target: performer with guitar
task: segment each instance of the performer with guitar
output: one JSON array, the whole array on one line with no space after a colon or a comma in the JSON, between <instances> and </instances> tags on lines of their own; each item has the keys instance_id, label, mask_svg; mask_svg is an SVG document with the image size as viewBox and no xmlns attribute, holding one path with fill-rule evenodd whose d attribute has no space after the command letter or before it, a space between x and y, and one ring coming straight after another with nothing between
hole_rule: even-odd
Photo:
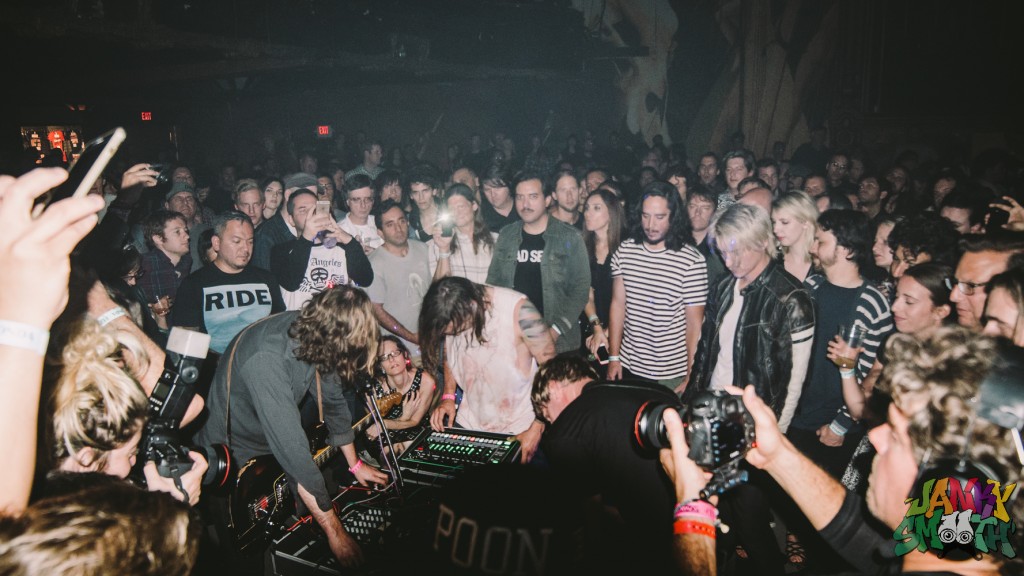
<instances>
[{"instance_id":1,"label":"performer with guitar","mask_svg":"<svg viewBox=\"0 0 1024 576\"><path fill-rule=\"evenodd\" d=\"M307 435L302 426L299 406L307 396L320 407L320 415L330 432L328 443L339 447L353 476L362 485L387 482L387 475L359 460L353 442L351 403L357 398L354 386L357 372L373 370L379 332L369 299L363 291L349 286L339 286L319 293L299 311L284 312L259 321L242 331L227 348L220 362L207 401L209 416L195 438L203 445L218 442L229 444L235 462L246 462L258 456L271 454L285 471L292 491L311 513L327 537L330 549L345 568L361 564L363 554L355 540L346 532L333 509L331 494L310 452ZM230 521L234 537L240 541L251 536L240 531L261 531L264 527L252 525L252 517L240 518L233 504ZM261 510L263 517L275 511Z\"/></svg>"}]
</instances>

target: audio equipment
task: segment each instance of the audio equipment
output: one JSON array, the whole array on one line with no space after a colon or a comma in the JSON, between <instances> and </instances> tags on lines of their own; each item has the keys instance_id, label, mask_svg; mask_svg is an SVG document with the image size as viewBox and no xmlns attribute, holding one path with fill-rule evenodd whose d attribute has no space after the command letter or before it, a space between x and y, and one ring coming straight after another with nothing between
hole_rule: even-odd
<instances>
[{"instance_id":1,"label":"audio equipment","mask_svg":"<svg viewBox=\"0 0 1024 576\"><path fill-rule=\"evenodd\" d=\"M436 519L436 503L432 495L420 488L405 492L400 500L393 490L374 492L358 486L353 486L342 491L334 500L334 506L347 533L359 543L366 561L363 568L355 571L344 571L334 558L325 536L312 517L305 517L286 530L271 542L273 573L280 576L361 574L385 574L400 569L412 569L415 562L425 554L430 532Z\"/></svg>"},{"instance_id":2,"label":"audio equipment","mask_svg":"<svg viewBox=\"0 0 1024 576\"><path fill-rule=\"evenodd\" d=\"M518 462L521 452L521 445L514 435L450 428L440 433L427 428L414 439L407 450L399 458L399 466L403 473L406 483L424 486L440 486L457 477L467 468Z\"/></svg>"}]
</instances>

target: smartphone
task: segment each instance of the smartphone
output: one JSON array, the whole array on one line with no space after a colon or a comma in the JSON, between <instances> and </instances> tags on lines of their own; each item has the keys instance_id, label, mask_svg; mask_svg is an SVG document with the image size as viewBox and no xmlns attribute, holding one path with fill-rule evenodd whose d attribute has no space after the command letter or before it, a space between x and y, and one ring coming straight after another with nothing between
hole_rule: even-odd
<instances>
[{"instance_id":1,"label":"smartphone","mask_svg":"<svg viewBox=\"0 0 1024 576\"><path fill-rule=\"evenodd\" d=\"M985 226L987 231L999 231L1004 225L1008 223L1009 215L1009 211L998 208L990 208L985 222Z\"/></svg>"},{"instance_id":2,"label":"smartphone","mask_svg":"<svg viewBox=\"0 0 1024 576\"><path fill-rule=\"evenodd\" d=\"M453 220L450 215L446 212L440 214L439 218L439 222L441 226L441 233L442 237L449 237L453 236L454 232L454 224Z\"/></svg>"},{"instance_id":3,"label":"smartphone","mask_svg":"<svg viewBox=\"0 0 1024 576\"><path fill-rule=\"evenodd\" d=\"M331 201L321 201L317 200L315 208L315 214L320 215L325 215L332 216Z\"/></svg>"},{"instance_id":4,"label":"smartphone","mask_svg":"<svg viewBox=\"0 0 1024 576\"><path fill-rule=\"evenodd\" d=\"M36 201L37 205L42 204L44 208L55 202L71 197L82 197L88 193L116 153L126 137L126 133L120 126L87 143L82 152L69 168L69 176L65 182L42 195Z\"/></svg>"},{"instance_id":5,"label":"smartphone","mask_svg":"<svg viewBox=\"0 0 1024 576\"><path fill-rule=\"evenodd\" d=\"M600 365L607 365L609 362L609 356L607 348L604 346L600 346L597 351L597 355L598 361Z\"/></svg>"}]
</instances>

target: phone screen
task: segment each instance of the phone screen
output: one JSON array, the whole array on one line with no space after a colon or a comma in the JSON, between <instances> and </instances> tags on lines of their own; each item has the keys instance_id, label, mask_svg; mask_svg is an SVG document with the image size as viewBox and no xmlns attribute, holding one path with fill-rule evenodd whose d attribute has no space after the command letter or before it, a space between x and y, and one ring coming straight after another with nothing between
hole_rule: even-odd
<instances>
[{"instance_id":1,"label":"phone screen","mask_svg":"<svg viewBox=\"0 0 1024 576\"><path fill-rule=\"evenodd\" d=\"M118 127L87 143L79 157L69 166L69 176L65 182L44 194L36 200L36 204L42 203L47 206L52 203L69 197L80 197L87 194L115 154L126 136L125 132L122 128Z\"/></svg>"},{"instance_id":2,"label":"phone screen","mask_svg":"<svg viewBox=\"0 0 1024 576\"><path fill-rule=\"evenodd\" d=\"M609 363L609 355L606 346L600 346L597 351L597 356L598 360L601 365L605 365Z\"/></svg>"},{"instance_id":3,"label":"phone screen","mask_svg":"<svg viewBox=\"0 0 1024 576\"><path fill-rule=\"evenodd\" d=\"M439 222L441 226L442 237L449 237L453 236L454 232L454 222L449 213L442 213L439 219Z\"/></svg>"},{"instance_id":4,"label":"phone screen","mask_svg":"<svg viewBox=\"0 0 1024 576\"><path fill-rule=\"evenodd\" d=\"M322 215L331 215L331 203L328 201L317 201L315 208L315 214Z\"/></svg>"}]
</instances>

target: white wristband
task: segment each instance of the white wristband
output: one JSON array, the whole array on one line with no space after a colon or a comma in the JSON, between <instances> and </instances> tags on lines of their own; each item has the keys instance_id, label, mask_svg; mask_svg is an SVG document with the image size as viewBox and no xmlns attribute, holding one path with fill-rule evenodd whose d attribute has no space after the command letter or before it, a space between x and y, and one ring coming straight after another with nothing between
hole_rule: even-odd
<instances>
[{"instance_id":1,"label":"white wristband","mask_svg":"<svg viewBox=\"0 0 1024 576\"><path fill-rule=\"evenodd\" d=\"M98 324L103 328L113 321L127 314L124 308L120 307L116 307L101 315L97 319Z\"/></svg>"},{"instance_id":2,"label":"white wristband","mask_svg":"<svg viewBox=\"0 0 1024 576\"><path fill-rule=\"evenodd\" d=\"M0 320L0 345L26 349L37 353L41 356L45 355L49 337L49 331L38 328L34 326L12 321Z\"/></svg>"},{"instance_id":3,"label":"white wristband","mask_svg":"<svg viewBox=\"0 0 1024 576\"><path fill-rule=\"evenodd\" d=\"M839 436L844 436L847 431L844 427L833 421L829 425L829 429L834 433Z\"/></svg>"},{"instance_id":4,"label":"white wristband","mask_svg":"<svg viewBox=\"0 0 1024 576\"><path fill-rule=\"evenodd\" d=\"M450 252L445 252L443 253L439 253L439 259L446 259L450 258L451 254Z\"/></svg>"}]
</instances>

